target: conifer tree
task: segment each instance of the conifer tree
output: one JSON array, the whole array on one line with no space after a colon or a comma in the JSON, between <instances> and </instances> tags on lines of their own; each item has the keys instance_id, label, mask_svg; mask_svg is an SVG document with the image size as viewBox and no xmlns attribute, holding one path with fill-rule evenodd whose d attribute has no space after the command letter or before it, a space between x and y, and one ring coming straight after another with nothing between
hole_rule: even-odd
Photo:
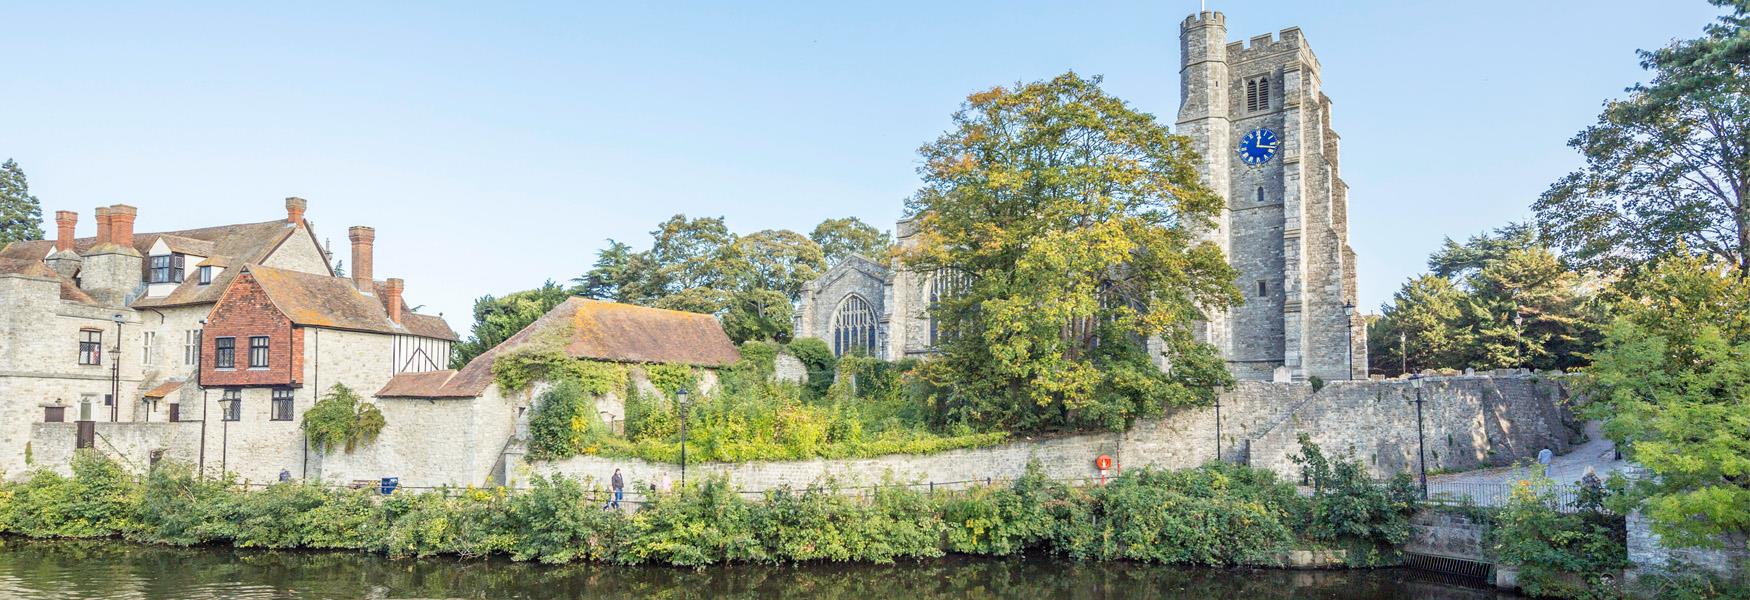
<instances>
[{"instance_id":1,"label":"conifer tree","mask_svg":"<svg viewBox=\"0 0 1750 600\"><path fill-rule=\"evenodd\" d=\"M28 179L14 160L9 159L0 165L0 247L16 241L43 239L40 200L29 193Z\"/></svg>"}]
</instances>

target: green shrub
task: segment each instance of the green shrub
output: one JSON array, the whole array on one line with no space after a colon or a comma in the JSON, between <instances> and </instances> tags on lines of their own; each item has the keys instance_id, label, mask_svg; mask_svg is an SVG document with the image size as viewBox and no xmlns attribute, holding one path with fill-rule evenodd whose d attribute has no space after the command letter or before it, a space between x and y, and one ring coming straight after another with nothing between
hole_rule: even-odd
<instances>
[{"instance_id":1,"label":"green shrub","mask_svg":"<svg viewBox=\"0 0 1750 600\"><path fill-rule=\"evenodd\" d=\"M92 449L76 451L71 466L74 475L70 478L45 470L39 470L23 483L11 488L6 508L0 510L6 531L33 537L91 538L112 536L131 532L135 527L136 510L141 496L141 486L117 464Z\"/></svg>"},{"instance_id":2,"label":"green shrub","mask_svg":"<svg viewBox=\"0 0 1750 600\"><path fill-rule=\"evenodd\" d=\"M1315 491L1306 507L1307 537L1316 540L1334 542L1352 541L1370 545L1377 549L1392 549L1407 541L1410 532L1409 517L1415 512L1418 493L1407 473L1400 473L1384 486L1373 482L1369 470L1358 461L1351 459L1333 461L1304 433L1299 436L1301 452L1290 459L1302 467L1304 475Z\"/></svg>"},{"instance_id":3,"label":"green shrub","mask_svg":"<svg viewBox=\"0 0 1750 600\"><path fill-rule=\"evenodd\" d=\"M679 492L660 496L631 516L628 528L626 549L619 559L628 564L665 564L681 566L701 566L733 561L762 562L773 559L758 536L762 533L757 527L755 505L741 497L731 484L721 479L710 479L682 487Z\"/></svg>"},{"instance_id":4,"label":"green shrub","mask_svg":"<svg viewBox=\"0 0 1750 600\"><path fill-rule=\"evenodd\" d=\"M304 413L301 425L311 446L319 452L329 452L339 446L350 454L357 446L374 441L385 425L385 419L377 406L362 401L356 393L345 385L337 384L330 388L330 392Z\"/></svg>"},{"instance_id":5,"label":"green shrub","mask_svg":"<svg viewBox=\"0 0 1750 600\"><path fill-rule=\"evenodd\" d=\"M544 563L564 563L579 560L601 561L618 560L623 549L626 524L623 512L603 510L602 503L605 496L599 488L587 491L579 480L559 476L553 477L535 476L528 491L510 496L506 528L515 534L511 539L510 552L515 560L537 560Z\"/></svg>"},{"instance_id":6,"label":"green shrub","mask_svg":"<svg viewBox=\"0 0 1750 600\"><path fill-rule=\"evenodd\" d=\"M139 512L140 528L127 536L131 539L180 546L186 546L219 541L230 541L237 535L238 495L229 491L234 482L228 479L207 479L199 477L190 465L167 461L155 465L147 476Z\"/></svg>"},{"instance_id":7,"label":"green shrub","mask_svg":"<svg viewBox=\"0 0 1750 600\"><path fill-rule=\"evenodd\" d=\"M1554 482L1545 476L1538 474L1516 484L1506 506L1500 511L1496 525L1489 530L1488 540L1499 562L1519 565L1519 581L1522 588L1530 595L1569 598L1596 598L1615 597L1617 592L1607 581L1628 565L1621 517L1606 513L1584 510L1570 512L1561 510L1561 500Z\"/></svg>"},{"instance_id":8,"label":"green shrub","mask_svg":"<svg viewBox=\"0 0 1750 600\"><path fill-rule=\"evenodd\" d=\"M472 557L512 551L516 541L508 507L507 493L503 489L483 490L470 488L453 495L443 492L412 494L395 494L382 501L382 509L387 526L383 542L384 552L393 558L430 556L444 554Z\"/></svg>"}]
</instances>

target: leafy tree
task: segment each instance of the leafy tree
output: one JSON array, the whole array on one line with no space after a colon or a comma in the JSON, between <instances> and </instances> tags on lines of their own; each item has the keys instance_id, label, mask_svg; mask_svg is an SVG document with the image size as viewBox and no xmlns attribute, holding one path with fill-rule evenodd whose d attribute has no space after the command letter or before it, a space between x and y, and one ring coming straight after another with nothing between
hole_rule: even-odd
<instances>
[{"instance_id":1,"label":"leafy tree","mask_svg":"<svg viewBox=\"0 0 1750 600\"><path fill-rule=\"evenodd\" d=\"M1121 428L1128 419L1157 412L1165 405L1206 401L1211 390L1186 384L1188 379L1226 378L1225 373L1201 373L1207 361L1176 361L1197 351L1190 325L1208 309L1239 301L1234 272L1215 245L1198 242L1194 229L1207 224L1220 209L1221 199L1200 185L1189 139L1171 134L1152 117L1101 91L1098 81L1070 73L1052 79L972 94L954 117L955 128L921 149L924 186L907 203L918 225L920 244L904 252L906 266L926 272L952 268L966 275L967 285L930 309L945 331L941 358L924 364L925 376L966 399L961 417L982 425L1019 428L1096 424ZM1162 335L1168 359L1176 362L1171 376L1154 369L1107 370L1106 365L1131 363L1143 346L1117 342Z\"/></svg>"},{"instance_id":2,"label":"leafy tree","mask_svg":"<svg viewBox=\"0 0 1750 600\"><path fill-rule=\"evenodd\" d=\"M385 425L385 419L376 405L363 402L357 394L345 385L335 384L328 393L305 412L301 426L313 448L325 453L339 447L350 453L359 446L374 441Z\"/></svg>"},{"instance_id":3,"label":"leafy tree","mask_svg":"<svg viewBox=\"0 0 1750 600\"><path fill-rule=\"evenodd\" d=\"M37 240L43 238L40 200L30 193L26 175L13 159L0 164L0 249L14 241Z\"/></svg>"},{"instance_id":4,"label":"leafy tree","mask_svg":"<svg viewBox=\"0 0 1750 600\"><path fill-rule=\"evenodd\" d=\"M1370 355L1378 371L1394 375L1403 365L1403 345L1411 352L1407 366L1413 371L1434 368L1509 368L1569 369L1585 364L1584 354L1597 344L1597 323L1601 321L1598 304L1588 291L1585 278L1568 268L1538 240L1535 229L1524 224L1510 224L1489 233L1474 236L1462 245L1449 238L1428 260L1431 273L1409 281L1383 309L1384 317L1369 327Z\"/></svg>"},{"instance_id":5,"label":"leafy tree","mask_svg":"<svg viewBox=\"0 0 1750 600\"><path fill-rule=\"evenodd\" d=\"M583 276L572 279L577 285L576 294L598 300L622 302L630 302L627 293L638 290L649 268L647 255L632 251L630 245L610 239L609 247L600 251L592 269Z\"/></svg>"},{"instance_id":6,"label":"leafy tree","mask_svg":"<svg viewBox=\"0 0 1750 600\"><path fill-rule=\"evenodd\" d=\"M802 286L820 275L826 269L826 260L818 243L793 231L785 230L764 230L737 238L729 248L728 257L737 288L743 290L769 290L778 292L788 299L794 299L799 296Z\"/></svg>"},{"instance_id":7,"label":"leafy tree","mask_svg":"<svg viewBox=\"0 0 1750 600\"><path fill-rule=\"evenodd\" d=\"M809 236L823 250L825 262L829 265L836 264L852 255L858 255L880 262L886 255L890 246L890 234L866 223L854 217L828 219L816 226Z\"/></svg>"},{"instance_id":8,"label":"leafy tree","mask_svg":"<svg viewBox=\"0 0 1750 600\"><path fill-rule=\"evenodd\" d=\"M1371 354L1370 363L1389 373L1396 373L1406 362L1403 350L1408 353L1406 366L1412 373L1431 368L1450 368L1454 365L1463 365L1473 340L1470 331L1460 325L1465 316L1466 295L1444 277L1426 274L1409 281L1395 294L1391 303L1383 307L1383 316L1370 331L1369 347Z\"/></svg>"},{"instance_id":9,"label":"leafy tree","mask_svg":"<svg viewBox=\"0 0 1750 600\"><path fill-rule=\"evenodd\" d=\"M1680 543L1711 544L1713 535L1724 532L1750 532L1750 380L1750 283L1736 267L1710 257L1676 255L1643 269L1627 282L1625 296L1584 380L1589 416L1604 420L1604 434L1618 444L1628 458L1648 468L1654 476L1638 480L1629 490L1628 501L1641 506L1663 537Z\"/></svg>"},{"instance_id":10,"label":"leafy tree","mask_svg":"<svg viewBox=\"0 0 1750 600\"><path fill-rule=\"evenodd\" d=\"M725 289L732 283L727 268L729 251L736 238L729 230L722 217L689 219L684 215L675 215L652 232L653 245L648 254L654 268L649 285L642 292L648 297L658 298L700 288Z\"/></svg>"},{"instance_id":11,"label":"leafy tree","mask_svg":"<svg viewBox=\"0 0 1750 600\"><path fill-rule=\"evenodd\" d=\"M517 292L498 298L488 295L477 299L474 306L474 322L469 339L455 345L451 366L459 368L512 336L558 305L572 296L571 292L549 280L539 288Z\"/></svg>"},{"instance_id":12,"label":"leafy tree","mask_svg":"<svg viewBox=\"0 0 1750 600\"><path fill-rule=\"evenodd\" d=\"M1652 82L1628 88L1628 98L1607 103L1597 122L1568 143L1584 155L1587 166L1557 181L1534 205L1540 225L1555 246L1575 263L1610 269L1625 267L1674 250L1680 243L1737 265L1740 273L1750 270L1750 28L1750 3L1743 0L1711 0L1732 11L1707 28L1703 38L1675 42L1662 49L1640 52L1641 65L1653 73Z\"/></svg>"},{"instance_id":13,"label":"leafy tree","mask_svg":"<svg viewBox=\"0 0 1750 600\"><path fill-rule=\"evenodd\" d=\"M789 340L793 329L793 308L790 300L780 292L768 289L749 289L735 294L732 298L727 311L722 319L723 328L730 338L738 344L750 340L767 340L785 342Z\"/></svg>"}]
</instances>

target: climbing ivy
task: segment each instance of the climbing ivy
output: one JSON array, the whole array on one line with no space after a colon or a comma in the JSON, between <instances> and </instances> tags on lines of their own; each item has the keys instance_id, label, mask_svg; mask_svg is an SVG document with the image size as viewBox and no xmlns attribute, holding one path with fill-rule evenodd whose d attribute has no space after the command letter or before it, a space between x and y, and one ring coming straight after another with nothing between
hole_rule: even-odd
<instances>
[{"instance_id":1,"label":"climbing ivy","mask_svg":"<svg viewBox=\"0 0 1750 600\"><path fill-rule=\"evenodd\" d=\"M348 454L359 446L374 441L386 423L383 415L376 405L363 402L353 390L342 384L337 384L311 408L305 412L301 426L313 447L325 453L342 446Z\"/></svg>"}]
</instances>

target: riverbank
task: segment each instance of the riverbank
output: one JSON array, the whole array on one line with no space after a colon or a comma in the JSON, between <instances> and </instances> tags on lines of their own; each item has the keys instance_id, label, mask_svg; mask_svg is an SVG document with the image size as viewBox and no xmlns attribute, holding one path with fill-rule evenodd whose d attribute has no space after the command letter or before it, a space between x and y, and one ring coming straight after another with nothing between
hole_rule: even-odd
<instances>
[{"instance_id":1,"label":"riverbank","mask_svg":"<svg viewBox=\"0 0 1750 600\"><path fill-rule=\"evenodd\" d=\"M536 479L528 490L469 489L383 495L374 490L347 490L293 482L247 492L228 482L197 479L185 465L161 464L141 481L99 455L86 453L75 461L73 478L44 471L0 488L0 531L35 538L119 538L165 545L229 544L238 548L360 550L398 557L503 555L521 561L693 566L732 563L862 562L880 564L950 555L1017 556L1033 551L1081 560L1122 560L1210 566L1287 566L1297 551L1343 549L1346 565L1390 565L1407 532L1414 491L1406 480L1378 485L1357 462L1328 461L1310 444L1308 468L1321 491L1306 497L1271 472L1242 466L1214 465L1179 471L1134 470L1103 485L1072 485L1048 480L1036 471L1009 484L934 493L902 485L879 486L848 494L826 484L807 490L778 489L750 499L721 479L702 481L656 497L636 511L603 509L605 491L593 483L562 477Z\"/></svg>"}]
</instances>

